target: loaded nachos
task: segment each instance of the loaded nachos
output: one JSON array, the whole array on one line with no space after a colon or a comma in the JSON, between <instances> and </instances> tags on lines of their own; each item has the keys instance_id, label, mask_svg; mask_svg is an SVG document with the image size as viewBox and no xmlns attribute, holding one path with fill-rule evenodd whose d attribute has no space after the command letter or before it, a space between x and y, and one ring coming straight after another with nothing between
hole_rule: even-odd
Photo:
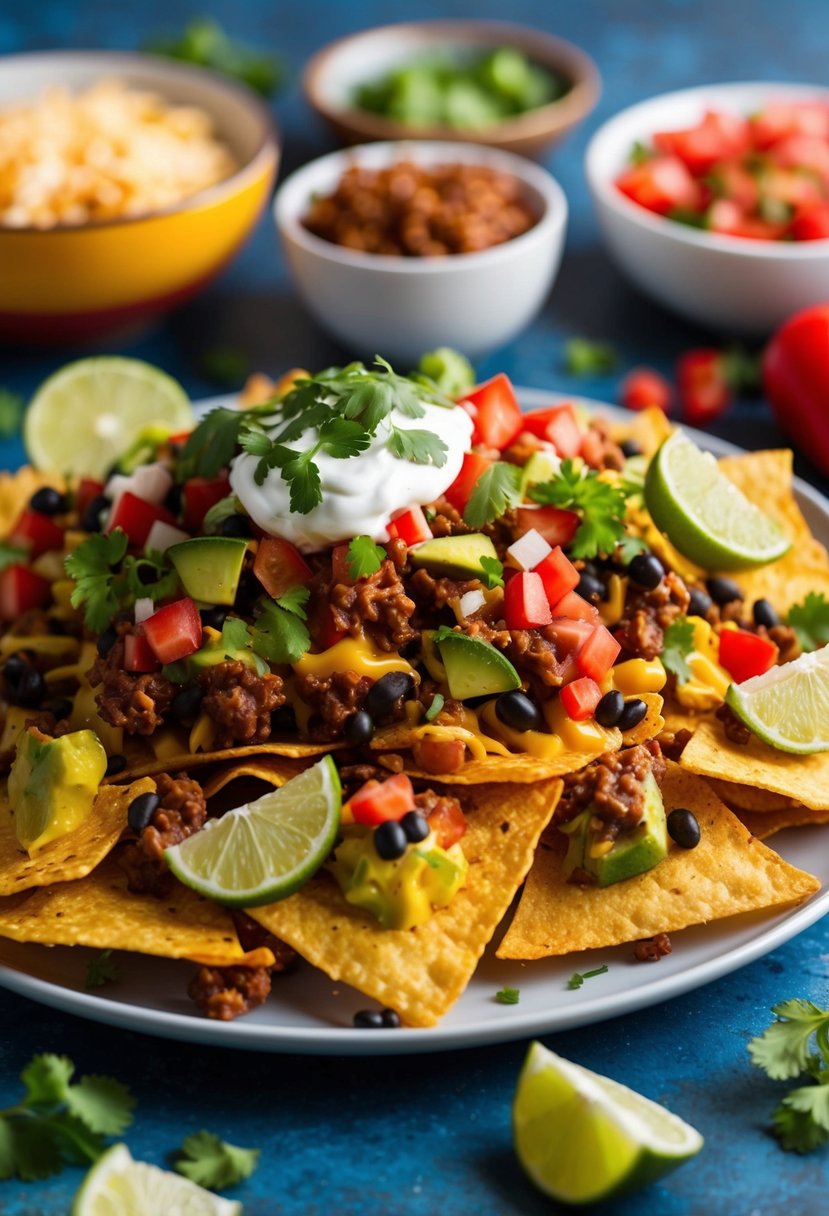
<instances>
[{"instance_id":1,"label":"loaded nachos","mask_svg":"<svg viewBox=\"0 0 829 1216\"><path fill-rule=\"evenodd\" d=\"M19 941L133 950L197 963L189 993L205 1015L228 1020L259 1005L296 955L388 1006L386 1024L433 1025L460 995L520 890L520 899L496 954L524 960L628 942L644 960L670 951L669 933L688 925L804 900L820 885L759 841L758 819L819 823L829 808L829 723L826 656L829 563L793 500L789 453L759 453L714 464L658 414L641 414L624 431L567 403L522 413L506 376L447 393L424 373L402 376L382 360L256 383L236 407L214 409L188 434L150 426L103 478L41 476L27 469L0 484L3 726L0 747L8 792L0 813L0 936Z\"/></svg>"}]
</instances>

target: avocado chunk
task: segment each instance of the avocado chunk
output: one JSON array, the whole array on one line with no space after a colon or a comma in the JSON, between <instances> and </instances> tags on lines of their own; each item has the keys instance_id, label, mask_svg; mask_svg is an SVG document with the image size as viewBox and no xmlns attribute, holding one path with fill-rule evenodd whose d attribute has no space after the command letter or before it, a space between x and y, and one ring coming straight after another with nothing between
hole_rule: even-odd
<instances>
[{"instance_id":1,"label":"avocado chunk","mask_svg":"<svg viewBox=\"0 0 829 1216\"><path fill-rule=\"evenodd\" d=\"M577 868L594 877L598 886L605 887L650 870L666 857L668 849L666 818L661 792L651 771L644 781L644 807L641 821L632 832L619 836L608 851L600 852L601 846L597 831L590 826L595 811L592 805L561 829L570 837L565 867L568 878Z\"/></svg>"},{"instance_id":2,"label":"avocado chunk","mask_svg":"<svg viewBox=\"0 0 829 1216\"><path fill-rule=\"evenodd\" d=\"M525 499L531 486L548 481L556 477L559 472L561 462L554 453L545 451L535 451L527 462L522 471L520 486L521 498Z\"/></svg>"},{"instance_id":3,"label":"avocado chunk","mask_svg":"<svg viewBox=\"0 0 829 1216\"><path fill-rule=\"evenodd\" d=\"M409 557L414 568L426 568L432 575L467 578L482 576L481 558L485 557L499 560L491 538L479 533L471 533L466 535L441 537L426 541L410 550Z\"/></svg>"},{"instance_id":4,"label":"avocado chunk","mask_svg":"<svg viewBox=\"0 0 829 1216\"><path fill-rule=\"evenodd\" d=\"M212 605L232 605L235 599L248 542L242 538L208 536L189 539L170 546L166 552L176 571L187 594L196 601Z\"/></svg>"},{"instance_id":5,"label":"avocado chunk","mask_svg":"<svg viewBox=\"0 0 829 1216\"><path fill-rule=\"evenodd\" d=\"M107 765L106 753L96 734L90 730L75 731L53 739L32 727L21 733L17 746L16 755L8 780L9 803L14 816L15 831L20 844L31 854L53 840L74 830L90 813Z\"/></svg>"},{"instance_id":6,"label":"avocado chunk","mask_svg":"<svg viewBox=\"0 0 829 1216\"><path fill-rule=\"evenodd\" d=\"M446 629L442 629L431 635L445 669L447 683L452 697L462 701L473 697L497 694L518 688L522 683L516 669L503 653L488 642Z\"/></svg>"}]
</instances>

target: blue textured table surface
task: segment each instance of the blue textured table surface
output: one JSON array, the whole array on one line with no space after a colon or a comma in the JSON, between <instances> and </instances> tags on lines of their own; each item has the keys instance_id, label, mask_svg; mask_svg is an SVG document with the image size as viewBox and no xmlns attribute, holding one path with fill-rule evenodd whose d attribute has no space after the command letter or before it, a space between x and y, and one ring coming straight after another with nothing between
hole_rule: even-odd
<instances>
[{"instance_id":1,"label":"blue textured table surface","mask_svg":"<svg viewBox=\"0 0 829 1216\"><path fill-rule=\"evenodd\" d=\"M236 1193L248 1216L342 1214L533 1216L551 1208L523 1179L511 1153L509 1104L526 1043L434 1056L366 1061L248 1055L171 1043L92 1025L0 991L0 1109L18 1097L17 1074L34 1052L68 1053L82 1070L114 1074L132 1086L140 1104L127 1140L135 1156L161 1164L188 1132L205 1127L236 1143L262 1147L261 1167ZM572 219L563 269L544 313L519 340L481 365L482 374L504 368L517 383L608 397L616 378L572 382L561 371L561 350L567 335L579 334L616 343L626 366L645 361L668 370L679 351L712 337L663 314L622 282L600 250L580 165L586 140L601 120L632 101L673 88L734 78L825 82L829 11L816 0L653 3L649 0L553 5L537 0L505 6L481 0L473 13L527 22L577 41L594 56L604 77L603 101L591 120L552 157L551 166L569 195ZM829 1170L827 1152L799 1158L781 1153L766 1128L780 1089L748 1065L745 1042L767 1024L770 1004L792 995L828 1003L829 928L824 922L765 959L713 985L652 1010L549 1038L555 1050L669 1105L706 1135L706 1147L697 1161L646 1193L603 1210L623 1216L772 1216L825 1212ZM274 373L294 364L316 367L341 360L344 354L318 332L296 304L267 219L241 256L206 295L124 352L165 365L197 397L218 391L199 371L202 351L219 346L243 351L252 365ZM274 4L261 0L217 0L205 6L236 35L279 49L292 75L275 106L285 140L283 172L328 149L328 137L300 99L299 68L320 43L350 30L411 17L474 15L461 0L395 5L366 0ZM149 0L128 10L103 0L41 0L26 6L0 0L0 53L57 46L133 48L153 32L179 29L194 9L186 0ZM69 1170L49 1183L0 1183L0 1211L7 1216L49 1216L67 1211L81 1171ZM747 402L722 421L720 433L748 447L782 442L763 404ZM27 393L66 356L0 351L0 383ZM23 456L19 443L0 444L0 464L13 468Z\"/></svg>"}]
</instances>

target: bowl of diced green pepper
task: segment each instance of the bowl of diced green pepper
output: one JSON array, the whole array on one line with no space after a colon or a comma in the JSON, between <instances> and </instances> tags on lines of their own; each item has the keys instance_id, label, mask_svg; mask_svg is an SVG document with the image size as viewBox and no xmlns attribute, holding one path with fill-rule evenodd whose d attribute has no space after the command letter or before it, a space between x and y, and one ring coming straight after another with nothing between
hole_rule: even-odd
<instances>
[{"instance_id":1,"label":"bowl of diced green pepper","mask_svg":"<svg viewBox=\"0 0 829 1216\"><path fill-rule=\"evenodd\" d=\"M417 22L375 28L346 37L323 48L309 61L302 79L307 100L346 143L412 138L466 140L532 156L540 155L586 117L598 101L600 82L595 64L577 47L542 31L501 22L470 20Z\"/></svg>"}]
</instances>

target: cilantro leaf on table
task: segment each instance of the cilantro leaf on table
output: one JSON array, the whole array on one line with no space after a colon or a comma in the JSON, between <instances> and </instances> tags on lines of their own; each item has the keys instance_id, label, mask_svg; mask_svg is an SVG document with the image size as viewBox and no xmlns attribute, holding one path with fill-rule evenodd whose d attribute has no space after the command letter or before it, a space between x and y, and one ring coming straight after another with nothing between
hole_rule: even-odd
<instances>
[{"instance_id":1,"label":"cilantro leaf on table","mask_svg":"<svg viewBox=\"0 0 829 1216\"><path fill-rule=\"evenodd\" d=\"M191 19L179 36L152 39L144 48L154 54L209 68L232 79L240 80L265 97L270 97L283 79L283 67L276 55L230 37L213 17L204 16Z\"/></svg>"},{"instance_id":2,"label":"cilantro leaf on table","mask_svg":"<svg viewBox=\"0 0 829 1216\"><path fill-rule=\"evenodd\" d=\"M86 972L85 985L87 989L91 989L104 986L117 981L120 977L120 968L117 962L112 956L112 949L106 949L89 961Z\"/></svg>"},{"instance_id":3,"label":"cilantro leaf on table","mask_svg":"<svg viewBox=\"0 0 829 1216\"><path fill-rule=\"evenodd\" d=\"M530 486L529 498L538 503L576 511L582 518L569 549L571 557L590 559L600 554L609 556L624 536L624 522L626 507L625 495L618 487L600 479L598 473L583 466L577 467L572 459L565 459L556 476L547 481Z\"/></svg>"},{"instance_id":4,"label":"cilantro leaf on table","mask_svg":"<svg viewBox=\"0 0 829 1216\"><path fill-rule=\"evenodd\" d=\"M763 1034L752 1039L747 1046L753 1063L761 1068L774 1080L790 1080L805 1074L816 1083L792 1089L782 1099L772 1117L774 1130L784 1149L805 1153L829 1141L829 1012L807 1000L795 999L780 1003L771 1009L777 1018Z\"/></svg>"},{"instance_id":5,"label":"cilantro leaf on table","mask_svg":"<svg viewBox=\"0 0 829 1216\"><path fill-rule=\"evenodd\" d=\"M572 376L592 376L613 371L618 364L618 354L615 348L610 344L592 341L579 337L574 337L565 342L565 369Z\"/></svg>"},{"instance_id":6,"label":"cilantro leaf on table","mask_svg":"<svg viewBox=\"0 0 829 1216\"><path fill-rule=\"evenodd\" d=\"M21 426L24 408L24 400L21 395L4 388L0 388L0 440L10 439L17 434Z\"/></svg>"},{"instance_id":7,"label":"cilantro leaf on table","mask_svg":"<svg viewBox=\"0 0 829 1216\"><path fill-rule=\"evenodd\" d=\"M813 651L829 643L829 602L823 593L809 592L801 604L792 605L788 614L788 624L794 629L802 651Z\"/></svg>"},{"instance_id":8,"label":"cilantro leaf on table","mask_svg":"<svg viewBox=\"0 0 829 1216\"><path fill-rule=\"evenodd\" d=\"M487 589L504 588L504 569L503 565L499 559L484 555L480 559L480 564L482 572L481 581Z\"/></svg>"},{"instance_id":9,"label":"cilantro leaf on table","mask_svg":"<svg viewBox=\"0 0 829 1216\"><path fill-rule=\"evenodd\" d=\"M11 545L5 542L0 542L0 571L10 565L28 561L28 553L26 549Z\"/></svg>"},{"instance_id":10,"label":"cilantro leaf on table","mask_svg":"<svg viewBox=\"0 0 829 1216\"><path fill-rule=\"evenodd\" d=\"M387 555L385 550L365 534L352 538L347 550L346 563L350 579L355 582L362 578L371 576L379 570Z\"/></svg>"},{"instance_id":11,"label":"cilantro leaf on table","mask_svg":"<svg viewBox=\"0 0 829 1216\"><path fill-rule=\"evenodd\" d=\"M521 469L517 466L506 462L497 462L490 465L477 480L463 513L464 522L470 527L479 529L501 516L509 509L520 502Z\"/></svg>"},{"instance_id":12,"label":"cilantro leaf on table","mask_svg":"<svg viewBox=\"0 0 829 1216\"><path fill-rule=\"evenodd\" d=\"M257 1166L261 1150L240 1147L221 1140L218 1136L204 1130L186 1137L181 1148L181 1157L175 1162L174 1169L200 1186L213 1190L221 1190L231 1187L252 1175Z\"/></svg>"},{"instance_id":13,"label":"cilantro leaf on table","mask_svg":"<svg viewBox=\"0 0 829 1216\"><path fill-rule=\"evenodd\" d=\"M680 683L686 683L691 677L691 670L686 658L694 650L694 624L685 617L678 617L664 630L663 647L659 657L665 669L674 674Z\"/></svg>"},{"instance_id":14,"label":"cilantro leaf on table","mask_svg":"<svg viewBox=\"0 0 829 1216\"><path fill-rule=\"evenodd\" d=\"M86 538L65 560L66 571L75 582L70 598L71 606L77 608L83 604L85 623L92 632L101 633L109 624L121 607L114 569L125 557L128 545L128 537L120 528L108 534L95 533Z\"/></svg>"},{"instance_id":15,"label":"cilantro leaf on table","mask_svg":"<svg viewBox=\"0 0 829 1216\"><path fill-rule=\"evenodd\" d=\"M495 994L494 1000L498 1003L504 1005L518 1005L520 998L520 989L513 987L504 987Z\"/></svg>"},{"instance_id":16,"label":"cilantro leaf on table","mask_svg":"<svg viewBox=\"0 0 829 1216\"><path fill-rule=\"evenodd\" d=\"M306 616L304 607L309 595L308 587L294 588L278 599L262 601L257 613L253 628L253 652L274 665L289 664L297 661L310 648L310 635L305 624Z\"/></svg>"}]
</instances>

